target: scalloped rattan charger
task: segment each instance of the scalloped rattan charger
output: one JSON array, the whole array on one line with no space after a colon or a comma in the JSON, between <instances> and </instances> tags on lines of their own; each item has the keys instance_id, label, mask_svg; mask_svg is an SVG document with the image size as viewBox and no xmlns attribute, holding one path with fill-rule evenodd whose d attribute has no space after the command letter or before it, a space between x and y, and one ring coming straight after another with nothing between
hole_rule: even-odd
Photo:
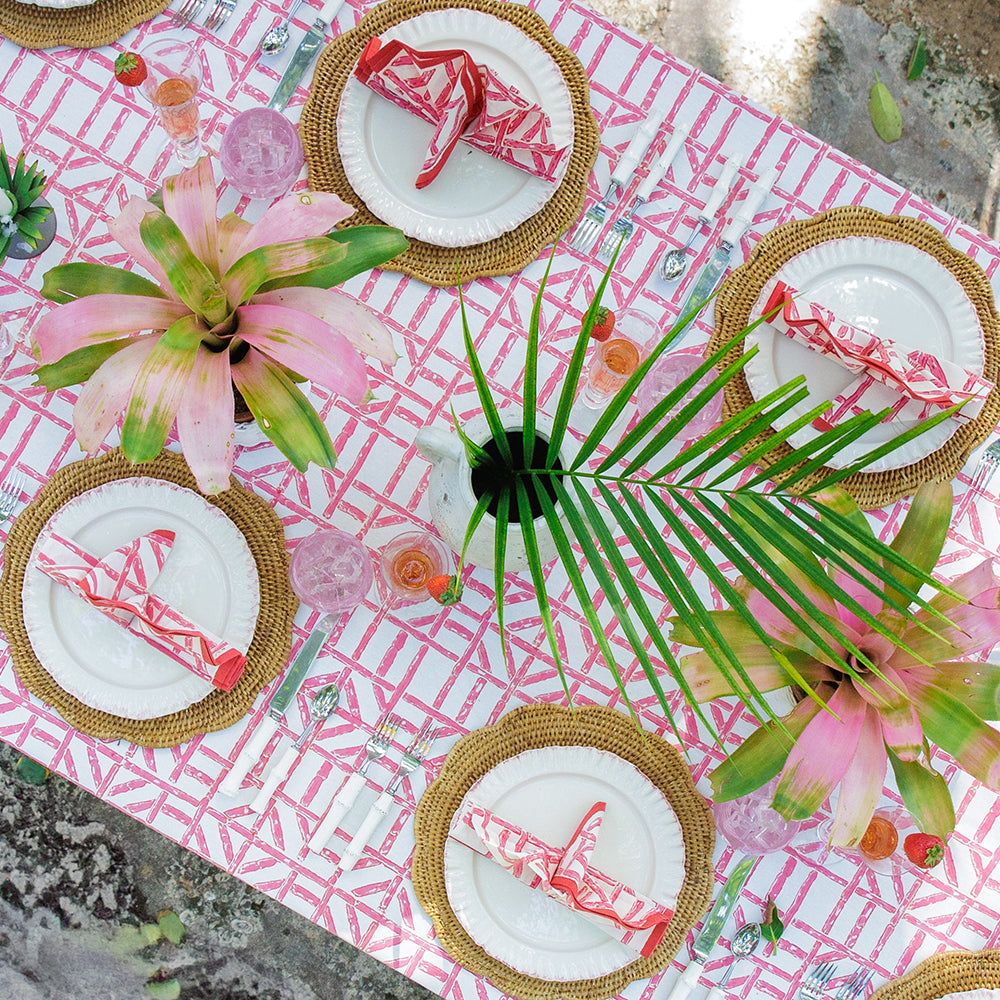
<instances>
[{"instance_id":1,"label":"scalloped rattan charger","mask_svg":"<svg viewBox=\"0 0 1000 1000\"><path fill-rule=\"evenodd\" d=\"M298 605L288 577L288 559L282 525L275 513L262 499L233 480L229 491L206 499L225 513L243 533L256 563L260 587L260 610L243 675L230 693L217 690L183 711L151 719L133 721L89 707L59 687L35 656L24 625L21 595L26 565L38 533L54 513L70 499L107 482L143 475L172 482L198 492L194 479L181 455L165 452L150 462L134 466L117 450L95 458L82 460L58 470L12 525L4 549L4 565L0 585L0 622L10 645L15 670L29 691L56 709L69 724L84 733L102 739L124 738L141 747L172 747L194 736L232 726L246 714L260 689L276 676L287 660L291 642L292 619Z\"/></svg>"},{"instance_id":2,"label":"scalloped rattan charger","mask_svg":"<svg viewBox=\"0 0 1000 1000\"><path fill-rule=\"evenodd\" d=\"M440 943L455 960L473 972L487 978L504 991L525 1000L596 1000L616 995L631 981L650 977L668 966L681 947L690 928L704 915L713 892L714 827L706 801L694 788L690 772L680 755L664 739L640 730L628 716L609 708L588 705L574 710L546 704L531 704L508 713L497 725L478 730L461 739L447 756L439 776L420 798L414 819L416 844L412 878L419 902L433 920ZM449 906L444 878L444 848L452 815L473 783L503 761L526 750L552 746L590 746L612 752L633 764L663 792L681 823L685 850L685 877L675 912L664 938L652 955L598 979L553 983L522 974L488 955L467 933Z\"/></svg>"},{"instance_id":3,"label":"scalloped rattan charger","mask_svg":"<svg viewBox=\"0 0 1000 1000\"><path fill-rule=\"evenodd\" d=\"M966 992L978 989L1000 989L1000 950L985 950L978 952L947 952L931 957L903 976L886 984L874 992L868 1000L937 1000L952 993Z\"/></svg>"},{"instance_id":4,"label":"scalloped rattan charger","mask_svg":"<svg viewBox=\"0 0 1000 1000\"><path fill-rule=\"evenodd\" d=\"M985 337L985 377L995 385L978 417L966 423L937 451L910 465L882 472L854 474L842 483L863 509L876 509L912 494L923 482L951 480L958 474L972 450L990 435L1000 419L1000 391L995 387L1000 373L1000 326L989 280L977 263L951 246L939 232L926 222L907 217L889 216L861 206L837 207L810 219L781 224L761 239L746 263L732 273L716 297L716 329L709 343L709 352L720 348L750 324L751 312L766 282L792 257L823 242L845 237L872 237L909 244L933 256L958 279L975 309ZM723 411L729 417L754 401L745 376L742 372L726 386ZM782 444L765 462L769 465L786 455L791 449ZM745 450L755 447L775 432L768 431L746 443ZM825 469L803 481L803 488L833 470ZM743 351L738 346L726 355L725 364L735 360Z\"/></svg>"},{"instance_id":5,"label":"scalloped rattan charger","mask_svg":"<svg viewBox=\"0 0 1000 1000\"><path fill-rule=\"evenodd\" d=\"M62 9L44 7L12 0L0 0L0 34L23 48L42 49L63 45L84 49L95 48L116 41L137 25L151 19L169 6L170 0L100 0L84 6Z\"/></svg>"},{"instance_id":6,"label":"scalloped rattan charger","mask_svg":"<svg viewBox=\"0 0 1000 1000\"><path fill-rule=\"evenodd\" d=\"M302 112L300 130L309 167L310 188L334 193L358 209L342 226L382 224L352 189L343 170L337 144L336 122L341 93L366 43L396 24L428 11L458 7L480 11L509 22L542 46L559 67L568 87L573 104L575 136L565 177L546 206L515 229L485 243L464 247L440 247L411 238L409 249L382 267L402 272L439 287L455 286L459 273L463 282L478 277L516 273L536 258L541 249L575 223L583 209L588 178L600 146L600 134L589 103L589 83L582 65L571 51L556 41L541 16L523 5L486 0L386 0L365 15L358 26L333 41L319 57L309 98Z\"/></svg>"}]
</instances>

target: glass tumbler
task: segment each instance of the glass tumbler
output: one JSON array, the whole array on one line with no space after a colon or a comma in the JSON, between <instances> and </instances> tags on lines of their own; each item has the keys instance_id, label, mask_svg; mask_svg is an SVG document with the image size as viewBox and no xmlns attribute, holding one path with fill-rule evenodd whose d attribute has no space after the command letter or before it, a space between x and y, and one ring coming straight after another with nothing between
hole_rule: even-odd
<instances>
[{"instance_id":1,"label":"glass tumbler","mask_svg":"<svg viewBox=\"0 0 1000 1000\"><path fill-rule=\"evenodd\" d=\"M426 584L432 578L450 571L451 561L451 552L441 539L427 531L413 531L396 536L383 548L379 563L382 578L390 594L403 603L417 603L431 598Z\"/></svg>"},{"instance_id":2,"label":"glass tumbler","mask_svg":"<svg viewBox=\"0 0 1000 1000\"><path fill-rule=\"evenodd\" d=\"M297 177L304 163L303 147L297 130L285 116L272 109L258 107L240 113L227 128L220 145L220 158L226 178L243 194L253 198L273 198L286 193Z\"/></svg>"},{"instance_id":3,"label":"glass tumbler","mask_svg":"<svg viewBox=\"0 0 1000 1000\"><path fill-rule=\"evenodd\" d=\"M195 165L203 152L199 129L200 123L197 96L203 83L203 66L201 52L190 44L176 38L163 38L145 45L140 53L147 67L147 76L140 86L141 93L157 109L161 123L173 143L173 150L179 162L186 168Z\"/></svg>"}]
</instances>

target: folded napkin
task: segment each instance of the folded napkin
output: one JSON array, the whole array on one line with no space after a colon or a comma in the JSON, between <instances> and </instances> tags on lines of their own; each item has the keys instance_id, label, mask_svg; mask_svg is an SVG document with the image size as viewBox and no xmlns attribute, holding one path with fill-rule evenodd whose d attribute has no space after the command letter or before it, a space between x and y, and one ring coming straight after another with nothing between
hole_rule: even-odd
<instances>
[{"instance_id":1,"label":"folded napkin","mask_svg":"<svg viewBox=\"0 0 1000 1000\"><path fill-rule=\"evenodd\" d=\"M522 882L580 913L607 933L646 957L661 941L674 910L644 896L591 866L590 862L606 807L605 802L598 802L587 812L566 848L553 847L473 800L468 800L454 815L449 832L450 837L502 866Z\"/></svg>"},{"instance_id":2,"label":"folded napkin","mask_svg":"<svg viewBox=\"0 0 1000 1000\"><path fill-rule=\"evenodd\" d=\"M833 312L816 303L799 298L796 289L779 280L764 307L764 315L780 306L780 311L768 321L776 330L808 348L828 357L859 376L834 400L832 412L813 422L821 430L826 430L851 414L884 408L884 394L872 388L879 385L895 390L900 396L889 415L915 422L925 419L936 411L966 401L966 405L952 416L964 422L976 418L994 385L978 374L952 362L875 335L837 319Z\"/></svg>"},{"instance_id":3,"label":"folded napkin","mask_svg":"<svg viewBox=\"0 0 1000 1000\"><path fill-rule=\"evenodd\" d=\"M427 157L415 183L419 190L433 181L460 140L494 157L550 181L555 179L569 146L556 147L550 139L551 121L541 107L526 100L513 86L503 82L488 67L476 64L467 52L459 49L427 51L417 50L400 41L383 42L375 36L364 49L355 72L359 80L383 97L435 126Z\"/></svg>"},{"instance_id":4,"label":"folded napkin","mask_svg":"<svg viewBox=\"0 0 1000 1000\"><path fill-rule=\"evenodd\" d=\"M100 560L69 539L53 533L44 540L37 557L38 568L58 583L67 587L103 613L220 689L228 692L237 683L246 663L246 656L222 639L202 629L160 598L148 591L164 565L176 535L172 531L160 529L139 537Z\"/></svg>"}]
</instances>

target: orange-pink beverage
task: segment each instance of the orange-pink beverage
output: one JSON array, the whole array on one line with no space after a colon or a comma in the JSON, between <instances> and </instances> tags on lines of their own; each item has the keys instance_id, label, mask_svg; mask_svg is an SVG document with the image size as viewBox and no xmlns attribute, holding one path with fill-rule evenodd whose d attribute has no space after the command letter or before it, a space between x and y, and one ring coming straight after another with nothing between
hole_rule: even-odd
<instances>
[{"instance_id":1,"label":"orange-pink beverage","mask_svg":"<svg viewBox=\"0 0 1000 1000\"><path fill-rule=\"evenodd\" d=\"M418 548L407 548L394 557L391 567L391 575L393 581L399 589L406 592L408 596L422 598L428 580L437 573L436 561L426 552Z\"/></svg>"},{"instance_id":2,"label":"orange-pink beverage","mask_svg":"<svg viewBox=\"0 0 1000 1000\"><path fill-rule=\"evenodd\" d=\"M623 339L612 339L600 345L598 356L590 372L590 383L598 393L612 395L618 391L627 379L638 367L640 357L638 348L630 341Z\"/></svg>"},{"instance_id":3,"label":"orange-pink beverage","mask_svg":"<svg viewBox=\"0 0 1000 1000\"><path fill-rule=\"evenodd\" d=\"M158 85L153 95L152 99L159 109L163 126L172 140L189 138L197 134L199 125L199 113L197 103L194 99L196 91L189 81L179 78L168 78Z\"/></svg>"}]
</instances>

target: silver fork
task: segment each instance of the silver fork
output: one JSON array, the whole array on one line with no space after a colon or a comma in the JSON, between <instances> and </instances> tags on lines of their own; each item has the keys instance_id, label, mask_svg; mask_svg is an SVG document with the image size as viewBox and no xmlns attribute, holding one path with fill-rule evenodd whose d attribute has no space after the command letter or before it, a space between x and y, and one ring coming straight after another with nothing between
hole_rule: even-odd
<instances>
[{"instance_id":1,"label":"silver fork","mask_svg":"<svg viewBox=\"0 0 1000 1000\"><path fill-rule=\"evenodd\" d=\"M981 457L968 492L970 496L974 494L983 492L1000 466L1000 438L991 444L984 452Z\"/></svg>"},{"instance_id":2,"label":"silver fork","mask_svg":"<svg viewBox=\"0 0 1000 1000\"><path fill-rule=\"evenodd\" d=\"M174 20L177 25L181 27L189 25L200 13L203 8L206 4L207 0L185 0L182 6L174 15Z\"/></svg>"},{"instance_id":3,"label":"silver fork","mask_svg":"<svg viewBox=\"0 0 1000 1000\"><path fill-rule=\"evenodd\" d=\"M380 721L365 746L366 759L348 778L337 792L326 814L309 841L308 848L317 853L321 852L340 822L353 805L366 780L365 775L370 764L385 755L397 731L401 721L398 716L386 714Z\"/></svg>"},{"instance_id":4,"label":"silver fork","mask_svg":"<svg viewBox=\"0 0 1000 1000\"><path fill-rule=\"evenodd\" d=\"M613 171L609 185L602 198L583 215L570 242L571 248L583 252L591 247L599 235L605 221L610 201L617 189L619 195L626 187L632 174L638 166L657 132L665 114L663 108L654 105L632 138Z\"/></svg>"},{"instance_id":5,"label":"silver fork","mask_svg":"<svg viewBox=\"0 0 1000 1000\"><path fill-rule=\"evenodd\" d=\"M14 509L20 501L25 483L24 474L15 470L11 470L0 487L0 522L5 521L12 516Z\"/></svg>"},{"instance_id":6,"label":"silver fork","mask_svg":"<svg viewBox=\"0 0 1000 1000\"><path fill-rule=\"evenodd\" d=\"M396 774L387 788L377 799L340 860L340 866L343 871L349 871L353 868L372 835L386 815L403 780L420 767L430 747L438 736L439 730L430 728L429 719L412 740L403 755Z\"/></svg>"},{"instance_id":7,"label":"silver fork","mask_svg":"<svg viewBox=\"0 0 1000 1000\"><path fill-rule=\"evenodd\" d=\"M206 19L204 23L204 27L211 31L215 31L225 25L236 8L237 0L216 0L215 6L210 14Z\"/></svg>"},{"instance_id":8,"label":"silver fork","mask_svg":"<svg viewBox=\"0 0 1000 1000\"><path fill-rule=\"evenodd\" d=\"M835 996L835 1000L857 1000L873 977L874 970L869 970L859 967L853 975L840 986Z\"/></svg>"},{"instance_id":9,"label":"silver fork","mask_svg":"<svg viewBox=\"0 0 1000 1000\"><path fill-rule=\"evenodd\" d=\"M684 122L675 126L665 151L651 168L647 176L641 183L635 194L631 205L626 213L618 218L596 250L596 257L610 261L620 243L628 240L635 228L633 218L637 209L646 202L665 175L671 163L682 147L690 131L691 125Z\"/></svg>"},{"instance_id":10,"label":"silver fork","mask_svg":"<svg viewBox=\"0 0 1000 1000\"><path fill-rule=\"evenodd\" d=\"M798 993L799 1000L823 1000L825 990L836 969L835 962L825 962L818 966L805 978L800 986Z\"/></svg>"},{"instance_id":11,"label":"silver fork","mask_svg":"<svg viewBox=\"0 0 1000 1000\"><path fill-rule=\"evenodd\" d=\"M615 192L620 190L618 182L612 179L602 198L585 213L579 221L569 245L572 249L583 252L591 246L603 227L610 201Z\"/></svg>"}]
</instances>

